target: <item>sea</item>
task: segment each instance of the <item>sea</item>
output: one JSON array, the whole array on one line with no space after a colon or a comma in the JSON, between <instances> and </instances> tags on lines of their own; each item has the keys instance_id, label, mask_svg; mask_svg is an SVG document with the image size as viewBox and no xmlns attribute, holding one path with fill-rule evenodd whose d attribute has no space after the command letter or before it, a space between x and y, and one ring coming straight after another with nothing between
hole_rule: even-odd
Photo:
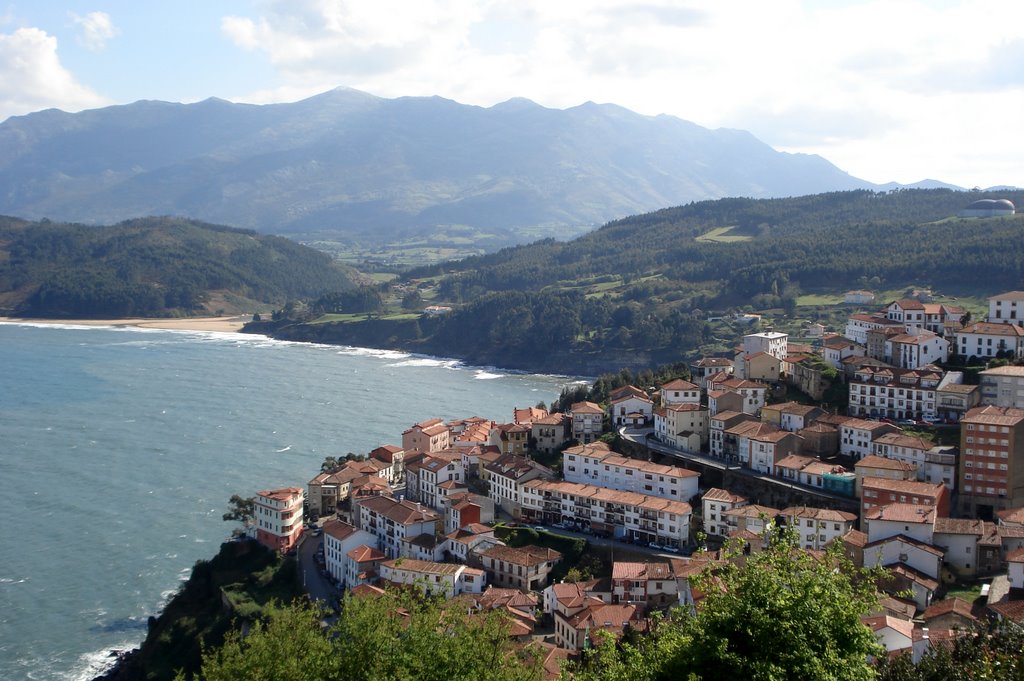
<instances>
[{"instance_id":1,"label":"sea","mask_svg":"<svg viewBox=\"0 0 1024 681\"><path fill-rule=\"evenodd\" d=\"M0 679L90 680L114 663L110 651L134 648L145 636L147 618L158 613L198 561L212 557L235 526L222 520L232 493L248 496L261 489L304 484L318 472L324 457L366 453L384 443L400 444L403 429L432 416L450 419L476 415L502 422L511 421L513 408L551 402L572 379L466 366L456 361L369 349L283 342L246 334L4 323L0 325L0 493L12 515L0 527Z\"/></svg>"}]
</instances>

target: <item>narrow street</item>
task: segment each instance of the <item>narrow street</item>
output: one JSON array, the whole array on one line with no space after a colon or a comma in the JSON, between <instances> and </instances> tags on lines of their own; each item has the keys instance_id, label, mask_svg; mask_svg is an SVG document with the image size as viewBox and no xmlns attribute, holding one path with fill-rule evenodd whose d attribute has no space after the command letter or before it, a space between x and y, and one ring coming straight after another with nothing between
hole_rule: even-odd
<instances>
[{"instance_id":1,"label":"narrow street","mask_svg":"<svg viewBox=\"0 0 1024 681\"><path fill-rule=\"evenodd\" d=\"M332 607L338 594L337 590L321 572L316 560L316 554L323 541L323 536L313 536L312 531L306 531L303 535L297 554L299 573L303 588L312 600L320 601L324 607Z\"/></svg>"}]
</instances>

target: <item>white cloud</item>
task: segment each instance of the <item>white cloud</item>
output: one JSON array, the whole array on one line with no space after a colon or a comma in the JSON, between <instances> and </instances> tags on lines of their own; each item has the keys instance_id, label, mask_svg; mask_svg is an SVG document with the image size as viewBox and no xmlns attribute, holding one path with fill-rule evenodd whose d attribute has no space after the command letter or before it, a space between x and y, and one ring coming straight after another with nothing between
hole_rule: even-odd
<instances>
[{"instance_id":1,"label":"white cloud","mask_svg":"<svg viewBox=\"0 0 1024 681\"><path fill-rule=\"evenodd\" d=\"M711 2L592 0L422 0L413 4L396 0L269 0L260 15L224 17L221 32L241 48L265 54L284 82L275 92L316 92L343 84L387 97L436 94L472 104L488 105L519 95L553 107L571 106L587 100L614 102L646 114L669 113L707 126L747 128L775 147L820 153L843 168L873 181L915 181L927 175L961 183L983 174L975 183L1024 182L1022 171L997 163L985 174L977 149L996 146L996 135L1020 157L1024 142L970 124L981 119L1000 126L1024 115L1019 103L1024 87L1017 56L1024 52L1018 34L1024 19L1024 4L1016 0L867 0L841 3L792 0ZM1009 111L990 112L991 106L1014 107Z\"/></svg>"},{"instance_id":2,"label":"white cloud","mask_svg":"<svg viewBox=\"0 0 1024 681\"><path fill-rule=\"evenodd\" d=\"M114 25L109 14L99 11L95 11L82 16L73 13L69 13L70 18L79 28L78 42L91 51L96 52L102 51L106 47L106 43L120 33L119 29Z\"/></svg>"},{"instance_id":3,"label":"white cloud","mask_svg":"<svg viewBox=\"0 0 1024 681\"><path fill-rule=\"evenodd\" d=\"M20 28L12 33L0 33L0 83L4 84L0 92L0 120L16 115L51 107L72 111L107 104L106 100L78 82L61 64L57 54L57 39L37 28Z\"/></svg>"}]
</instances>

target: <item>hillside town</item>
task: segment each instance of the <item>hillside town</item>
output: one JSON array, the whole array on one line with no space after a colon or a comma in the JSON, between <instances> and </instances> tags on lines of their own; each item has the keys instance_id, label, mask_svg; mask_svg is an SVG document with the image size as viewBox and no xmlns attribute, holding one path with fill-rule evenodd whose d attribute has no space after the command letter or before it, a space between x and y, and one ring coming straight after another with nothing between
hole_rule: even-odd
<instances>
[{"instance_id":1,"label":"hillside town","mask_svg":"<svg viewBox=\"0 0 1024 681\"><path fill-rule=\"evenodd\" d=\"M773 532L786 527L802 550L817 554L837 544L856 567L885 567L879 609L864 620L888 651L909 650L917 661L935 641L947 641L974 622L990 618L1024 624L1024 367L1013 363L1024 358L1024 291L992 296L985 321L973 322L963 309L909 298L893 301L874 314L851 313L842 335L820 329L816 343L793 343L787 334L769 330L746 334L732 357L705 357L689 363L689 376L650 386L627 385L612 391L606 405L584 400L553 414L541 406L514 408L507 423L476 416L447 421L432 417L401 432L399 444L383 444L364 456L329 461L306 485L257 492L249 534L270 549L290 553L302 541L318 541L317 560L336 592L370 596L391 585L463 601L470 610L507 612L512 637L544 642L553 669L592 644L595 631L645 631L652 612L670 607L700 608L701 592L690 583L695 575L764 549ZM608 565L593 561L584 569L556 547L575 540L610 549ZM989 363L972 378L966 371L944 369L952 356ZM838 390L848 399L842 413L824 399ZM871 302L865 291L852 291L857 304Z\"/></svg>"}]
</instances>

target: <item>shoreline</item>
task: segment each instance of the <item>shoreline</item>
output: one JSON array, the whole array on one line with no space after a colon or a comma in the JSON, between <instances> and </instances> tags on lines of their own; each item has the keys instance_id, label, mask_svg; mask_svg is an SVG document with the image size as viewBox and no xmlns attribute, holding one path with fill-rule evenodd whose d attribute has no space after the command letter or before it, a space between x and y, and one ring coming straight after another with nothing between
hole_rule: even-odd
<instances>
[{"instance_id":1,"label":"shoreline","mask_svg":"<svg viewBox=\"0 0 1024 681\"><path fill-rule=\"evenodd\" d=\"M117 328L133 328L180 331L231 333L241 333L243 326L251 321L251 315L233 316L178 318L73 319L32 318L0 316L0 324L15 324ZM393 347L385 348L310 340L291 340L287 342L330 347L344 347L373 352L391 352L400 353L410 359L424 359L442 362L455 362L464 367L490 373L494 372L506 375L536 375L567 379L574 383L592 383L596 377L514 368L468 363L463 359L422 353ZM267 335L260 332L250 335Z\"/></svg>"},{"instance_id":2,"label":"shoreline","mask_svg":"<svg viewBox=\"0 0 1024 681\"><path fill-rule=\"evenodd\" d=\"M165 318L92 319L62 319L40 318L0 317L0 323L53 325L63 325L157 329L166 330L239 333L246 322L252 321L250 315L236 316Z\"/></svg>"}]
</instances>

